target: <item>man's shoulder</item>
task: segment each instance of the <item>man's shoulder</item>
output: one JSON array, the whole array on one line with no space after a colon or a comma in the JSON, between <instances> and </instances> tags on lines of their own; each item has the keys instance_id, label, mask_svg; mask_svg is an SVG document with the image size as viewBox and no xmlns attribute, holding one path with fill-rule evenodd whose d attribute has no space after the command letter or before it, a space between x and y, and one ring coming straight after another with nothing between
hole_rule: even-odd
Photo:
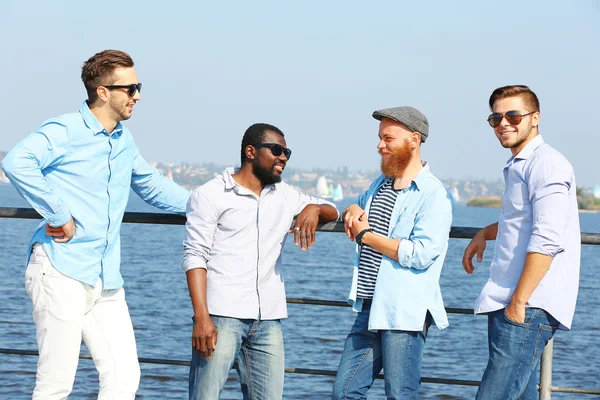
<instances>
[{"instance_id":1,"label":"man's shoulder","mask_svg":"<svg viewBox=\"0 0 600 400\"><path fill-rule=\"evenodd\" d=\"M568 159L559 151L546 143L543 143L537 148L527 162L528 170L532 172L541 169L547 172L550 170L564 173L568 171L572 173L573 169L572 166Z\"/></svg>"}]
</instances>

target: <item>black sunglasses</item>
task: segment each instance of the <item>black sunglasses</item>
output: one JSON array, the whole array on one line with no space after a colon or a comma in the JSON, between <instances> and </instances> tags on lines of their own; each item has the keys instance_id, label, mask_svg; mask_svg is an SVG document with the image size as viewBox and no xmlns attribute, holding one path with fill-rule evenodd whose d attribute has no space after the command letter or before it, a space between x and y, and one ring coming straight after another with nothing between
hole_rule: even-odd
<instances>
[{"instance_id":1,"label":"black sunglasses","mask_svg":"<svg viewBox=\"0 0 600 400\"><path fill-rule=\"evenodd\" d=\"M142 88L142 83L137 83L139 84L121 85L109 85L103 86L106 88L110 90L123 88L128 89L127 92L130 97L132 97L135 95L136 91L140 93Z\"/></svg>"},{"instance_id":2,"label":"black sunglasses","mask_svg":"<svg viewBox=\"0 0 600 400\"><path fill-rule=\"evenodd\" d=\"M521 114L519 111L513 110L505 113L504 114L500 113L493 113L489 116L487 120L492 128L498 127L501 123L503 118L506 118L507 122L512 125L519 125L524 117L529 115L535 113L535 111L524 114Z\"/></svg>"},{"instance_id":3,"label":"black sunglasses","mask_svg":"<svg viewBox=\"0 0 600 400\"><path fill-rule=\"evenodd\" d=\"M292 152L289 148L284 147L279 144L273 143L260 143L262 144L258 144L252 145L256 148L270 148L271 151L274 156L278 157L284 154L288 160L290 159Z\"/></svg>"}]
</instances>

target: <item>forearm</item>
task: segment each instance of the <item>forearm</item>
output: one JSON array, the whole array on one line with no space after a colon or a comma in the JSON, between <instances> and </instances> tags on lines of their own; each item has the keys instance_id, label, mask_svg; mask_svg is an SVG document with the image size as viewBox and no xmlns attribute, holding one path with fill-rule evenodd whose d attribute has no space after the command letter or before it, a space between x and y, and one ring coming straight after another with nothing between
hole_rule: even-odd
<instances>
[{"instance_id":1,"label":"forearm","mask_svg":"<svg viewBox=\"0 0 600 400\"><path fill-rule=\"evenodd\" d=\"M536 253L528 253L526 257L524 268L511 300L515 305L524 307L530 298L532 294L545 275L548 271L552 262L553 258L547 255Z\"/></svg>"},{"instance_id":2,"label":"forearm","mask_svg":"<svg viewBox=\"0 0 600 400\"><path fill-rule=\"evenodd\" d=\"M207 303L207 270L203 268L197 268L186 271L186 275L189 292L192 302L194 312L194 316L197 319L205 317L209 315Z\"/></svg>"},{"instance_id":3,"label":"forearm","mask_svg":"<svg viewBox=\"0 0 600 400\"><path fill-rule=\"evenodd\" d=\"M370 247L393 260L398 261L398 248L400 244L400 240L393 239L376 234L372 232L368 232L362 236L362 243Z\"/></svg>"},{"instance_id":4,"label":"forearm","mask_svg":"<svg viewBox=\"0 0 600 400\"><path fill-rule=\"evenodd\" d=\"M498 229L498 223L494 223L483 228L476 234L482 234L486 241L489 240L496 240Z\"/></svg>"},{"instance_id":5,"label":"forearm","mask_svg":"<svg viewBox=\"0 0 600 400\"><path fill-rule=\"evenodd\" d=\"M44 176L38 162L33 154L27 153L21 149L13 149L3 160L2 167L6 175L17 190L33 207L33 208L45 218L51 226L56 227L62 226L71 219L71 214L64 202L55 194L50 185Z\"/></svg>"},{"instance_id":6,"label":"forearm","mask_svg":"<svg viewBox=\"0 0 600 400\"><path fill-rule=\"evenodd\" d=\"M338 212L335 208L330 205L326 204L321 204L323 205L319 205L319 222L322 223L326 223L331 221L335 221L338 217Z\"/></svg>"}]
</instances>

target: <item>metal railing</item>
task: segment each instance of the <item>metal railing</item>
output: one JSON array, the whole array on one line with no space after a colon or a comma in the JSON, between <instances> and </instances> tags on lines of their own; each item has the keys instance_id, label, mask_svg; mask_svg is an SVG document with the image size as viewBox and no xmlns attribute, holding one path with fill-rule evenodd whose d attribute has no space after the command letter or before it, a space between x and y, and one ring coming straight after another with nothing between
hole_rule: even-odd
<instances>
[{"instance_id":1,"label":"metal railing","mask_svg":"<svg viewBox=\"0 0 600 400\"><path fill-rule=\"evenodd\" d=\"M580 388L552 386L553 340L550 340L542 353L540 369L539 400L550 400L552 392L580 394L600 395L600 388ZM187 218L175 214L126 212L122 221L128 223L153 224L184 225ZM39 219L42 217L34 210L27 208L18 208L0 207L0 218ZM348 302L303 298L287 298L287 304L297 304L338 307L349 307ZM421 382L428 383L470 386L478 386L480 381L427 377L421 377ZM450 238L461 239L470 239L478 232L480 228L468 227L451 227ZM328 376L335 376L337 371L302 368L285 368L285 373ZM191 362L183 360L161 359L139 357L140 363L182 366L189 366ZM319 225L317 230L327 232L344 232L343 222L331 222ZM600 234L590 233L581 233L581 243L588 245L600 245ZM26 356L38 356L38 351L0 348L0 354L6 354ZM474 309L457 308L445 307L448 314L474 314ZM81 353L79 359L91 359L91 354ZM376 378L383 379L383 375L381 374Z\"/></svg>"}]
</instances>

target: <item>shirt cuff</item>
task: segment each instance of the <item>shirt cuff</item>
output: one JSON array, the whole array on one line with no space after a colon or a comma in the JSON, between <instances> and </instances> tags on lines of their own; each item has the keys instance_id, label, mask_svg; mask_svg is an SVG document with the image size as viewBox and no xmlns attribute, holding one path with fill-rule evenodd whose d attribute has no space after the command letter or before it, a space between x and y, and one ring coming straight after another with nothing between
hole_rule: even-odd
<instances>
[{"instance_id":1,"label":"shirt cuff","mask_svg":"<svg viewBox=\"0 0 600 400\"><path fill-rule=\"evenodd\" d=\"M532 236L528 245L527 249L527 253L537 253L549 256L553 258L558 254L564 251L564 248L557 244L553 243L541 243L537 240L535 236Z\"/></svg>"},{"instance_id":2,"label":"shirt cuff","mask_svg":"<svg viewBox=\"0 0 600 400\"><path fill-rule=\"evenodd\" d=\"M398 261L400 265L406 268L411 268L414 250L414 244L410 240L406 239L400 239L400 242L397 253L398 257Z\"/></svg>"},{"instance_id":3,"label":"shirt cuff","mask_svg":"<svg viewBox=\"0 0 600 400\"><path fill-rule=\"evenodd\" d=\"M70 221L71 217L70 213L63 208L62 209L52 215L46 217L46 221L47 220L49 225L53 227L60 227L64 225ZM38 209L35 210L39 213Z\"/></svg>"},{"instance_id":4,"label":"shirt cuff","mask_svg":"<svg viewBox=\"0 0 600 400\"><path fill-rule=\"evenodd\" d=\"M207 268L206 262L205 262L203 258L197 256L193 256L187 255L188 256L184 256L184 258L182 262L182 270L185 272L189 271L189 270L201 268L206 270Z\"/></svg>"}]
</instances>

